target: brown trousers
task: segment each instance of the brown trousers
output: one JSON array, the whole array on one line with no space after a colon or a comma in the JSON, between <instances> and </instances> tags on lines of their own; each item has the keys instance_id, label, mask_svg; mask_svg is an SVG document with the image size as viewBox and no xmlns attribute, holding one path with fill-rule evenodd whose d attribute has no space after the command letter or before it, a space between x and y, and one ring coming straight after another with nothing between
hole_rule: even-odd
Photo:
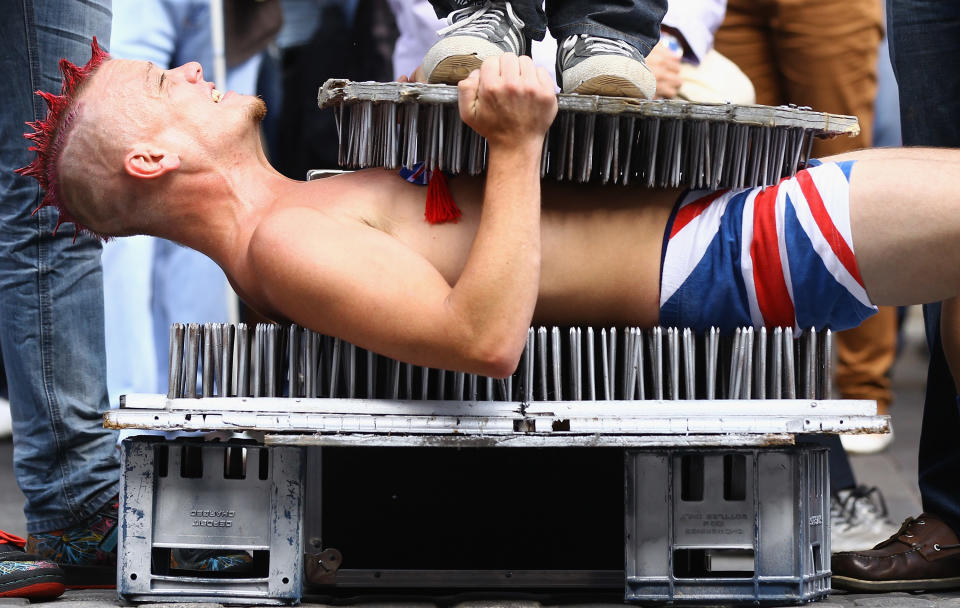
<instances>
[{"instance_id":1,"label":"brown trousers","mask_svg":"<svg viewBox=\"0 0 960 608\"><path fill-rule=\"evenodd\" d=\"M878 49L882 36L882 13L880 0L728 0L726 17L715 38L715 48L739 66L754 84L758 104L777 105L791 103L821 111L857 116L861 129L859 136L819 140L814 144L813 155L819 157L867 147L871 144L876 84L876 65ZM837 386L843 398L876 399L883 414L891 400L888 372L893 362L896 337L896 314L893 308L886 307L859 327L837 334Z\"/></svg>"}]
</instances>

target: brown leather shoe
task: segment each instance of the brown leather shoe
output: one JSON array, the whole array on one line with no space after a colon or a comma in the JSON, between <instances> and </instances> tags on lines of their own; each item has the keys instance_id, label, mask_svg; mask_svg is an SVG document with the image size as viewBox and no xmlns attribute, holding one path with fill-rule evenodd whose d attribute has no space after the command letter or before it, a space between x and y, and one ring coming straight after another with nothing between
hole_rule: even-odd
<instances>
[{"instance_id":1,"label":"brown leather shoe","mask_svg":"<svg viewBox=\"0 0 960 608\"><path fill-rule=\"evenodd\" d=\"M896 533L870 550L842 552L832 555L832 584L834 588L865 592L904 591L960 588L960 541L954 531L936 515L925 513L916 518L908 518Z\"/></svg>"}]
</instances>

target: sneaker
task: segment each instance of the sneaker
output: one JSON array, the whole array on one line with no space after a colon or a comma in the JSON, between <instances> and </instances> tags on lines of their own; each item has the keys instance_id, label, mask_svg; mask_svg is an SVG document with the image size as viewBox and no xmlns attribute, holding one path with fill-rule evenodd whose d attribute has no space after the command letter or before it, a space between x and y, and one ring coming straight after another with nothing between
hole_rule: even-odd
<instances>
[{"instance_id":1,"label":"sneaker","mask_svg":"<svg viewBox=\"0 0 960 608\"><path fill-rule=\"evenodd\" d=\"M656 79L646 64L643 56L638 49L624 41L584 34L568 36L557 49L557 73L562 92L592 95L617 96L647 99L653 99L656 88Z\"/></svg>"},{"instance_id":2,"label":"sneaker","mask_svg":"<svg viewBox=\"0 0 960 608\"><path fill-rule=\"evenodd\" d=\"M170 556L170 566L171 572L182 573L215 573L239 576L248 575L253 571L253 559L247 552L206 549L172 549Z\"/></svg>"},{"instance_id":3,"label":"sneaker","mask_svg":"<svg viewBox=\"0 0 960 608\"><path fill-rule=\"evenodd\" d=\"M878 434L870 434L840 435L841 442L846 452L854 454L875 454L883 451L892 443L894 436L892 425L891 425L888 433Z\"/></svg>"},{"instance_id":4,"label":"sneaker","mask_svg":"<svg viewBox=\"0 0 960 608\"><path fill-rule=\"evenodd\" d=\"M0 530L0 597L5 598L11 597L37 599L52 599L61 596L65 589L63 572L56 563L43 559L38 555L26 553L23 548L26 541L19 537Z\"/></svg>"},{"instance_id":5,"label":"sneaker","mask_svg":"<svg viewBox=\"0 0 960 608\"><path fill-rule=\"evenodd\" d=\"M46 560L56 562L62 569L65 575L65 583L68 588L78 589L89 588L111 588L116 586L116 561L118 500L114 498L85 522L81 525L66 529L28 535L26 550L37 555Z\"/></svg>"},{"instance_id":6,"label":"sneaker","mask_svg":"<svg viewBox=\"0 0 960 608\"><path fill-rule=\"evenodd\" d=\"M485 59L508 52L518 55L525 54L528 49L528 43L522 32L524 24L514 13L510 3L488 1L481 5L474 5L451 12L447 18L449 26L438 31L441 39L428 50L423 61L423 70L428 83L456 84L480 66Z\"/></svg>"},{"instance_id":7,"label":"sneaker","mask_svg":"<svg viewBox=\"0 0 960 608\"><path fill-rule=\"evenodd\" d=\"M858 486L854 488L842 490L831 496L831 552L839 552L860 550L872 547L887 537L897 529L897 525L888 518L888 511L880 490L876 487Z\"/></svg>"}]
</instances>

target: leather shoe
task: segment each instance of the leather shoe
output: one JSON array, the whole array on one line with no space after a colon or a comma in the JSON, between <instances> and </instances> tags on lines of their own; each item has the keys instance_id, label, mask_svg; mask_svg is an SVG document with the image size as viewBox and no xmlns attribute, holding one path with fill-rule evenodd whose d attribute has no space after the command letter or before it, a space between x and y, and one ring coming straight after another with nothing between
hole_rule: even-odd
<instances>
[{"instance_id":1,"label":"leather shoe","mask_svg":"<svg viewBox=\"0 0 960 608\"><path fill-rule=\"evenodd\" d=\"M916 518L908 518L896 533L870 550L841 552L833 554L831 564L833 573L832 584L834 588L863 592L909 591L955 588L960 588L960 541L954 531L936 515L924 513Z\"/></svg>"}]
</instances>

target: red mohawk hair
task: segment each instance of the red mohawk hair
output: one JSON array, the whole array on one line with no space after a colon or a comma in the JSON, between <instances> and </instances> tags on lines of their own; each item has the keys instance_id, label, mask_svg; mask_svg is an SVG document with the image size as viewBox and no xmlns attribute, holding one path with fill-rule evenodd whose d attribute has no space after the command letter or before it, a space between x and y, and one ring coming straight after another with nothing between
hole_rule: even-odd
<instances>
[{"instance_id":1,"label":"red mohawk hair","mask_svg":"<svg viewBox=\"0 0 960 608\"><path fill-rule=\"evenodd\" d=\"M67 208L57 180L59 160L66 137L70 130L70 124L77 114L76 108L70 111L79 90L101 64L110 58L109 54L99 47L95 36L91 43L92 54L90 60L83 66L78 66L63 57L58 64L64 78L60 95L38 90L36 94L43 98L48 108L46 119L25 123L35 131L23 134L25 138L32 141L29 150L37 153L37 157L28 165L15 171L21 175L34 177L45 191L44 197L33 213L45 206L55 206L59 212L58 222L54 230L55 235L61 224L69 222L75 225L75 237L80 230L91 231L80 224Z\"/></svg>"}]
</instances>

